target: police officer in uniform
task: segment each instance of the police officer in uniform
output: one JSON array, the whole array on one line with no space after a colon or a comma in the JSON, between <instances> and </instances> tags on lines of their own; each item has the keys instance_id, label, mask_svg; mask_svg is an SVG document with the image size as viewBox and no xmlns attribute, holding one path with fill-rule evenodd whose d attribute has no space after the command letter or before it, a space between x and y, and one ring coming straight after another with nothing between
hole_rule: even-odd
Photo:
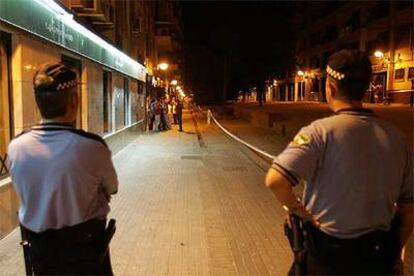
<instances>
[{"instance_id":1,"label":"police officer in uniform","mask_svg":"<svg viewBox=\"0 0 414 276\"><path fill-rule=\"evenodd\" d=\"M289 212L303 218L306 233L305 237L307 250L306 259L306 273L311 275L370 274L382 275L395 273L396 264L401 264L400 254L413 230L413 174L412 155L402 134L390 124L377 118L371 110L362 107L362 100L369 85L372 71L370 60L363 52L355 50L343 50L331 55L326 69L327 75L326 90L329 107L336 113L332 116L317 120L300 130L293 140L281 154L277 156L268 172L265 183ZM298 202L291 188L304 181L303 199Z\"/></svg>"},{"instance_id":2,"label":"police officer in uniform","mask_svg":"<svg viewBox=\"0 0 414 276\"><path fill-rule=\"evenodd\" d=\"M118 183L117 176L111 158L111 153L104 141L97 135L74 128L78 107L77 80L76 73L60 63L42 65L33 79L35 98L42 117L41 123L14 139L8 148L9 164L12 181L21 201L19 212L19 218L24 239L26 270L28 274L43 275L81 274L96 275L112 275L108 246L111 235L106 228L106 222L111 194L117 193Z\"/></svg>"}]
</instances>

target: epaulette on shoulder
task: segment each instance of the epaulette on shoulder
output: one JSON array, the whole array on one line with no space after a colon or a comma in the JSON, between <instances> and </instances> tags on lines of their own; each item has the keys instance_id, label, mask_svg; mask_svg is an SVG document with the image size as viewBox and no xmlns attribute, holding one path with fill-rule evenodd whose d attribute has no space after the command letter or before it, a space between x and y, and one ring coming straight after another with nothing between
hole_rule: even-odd
<instances>
[{"instance_id":1,"label":"epaulette on shoulder","mask_svg":"<svg viewBox=\"0 0 414 276\"><path fill-rule=\"evenodd\" d=\"M102 137L96 134L84 131L85 130L75 129L66 129L66 130L81 136L86 138L94 140L101 143L102 144L107 148L109 149L108 145L107 144Z\"/></svg>"},{"instance_id":2,"label":"epaulette on shoulder","mask_svg":"<svg viewBox=\"0 0 414 276\"><path fill-rule=\"evenodd\" d=\"M23 130L23 131L14 137L12 138L15 139L16 139L24 135L25 134L29 133L31 130Z\"/></svg>"}]
</instances>

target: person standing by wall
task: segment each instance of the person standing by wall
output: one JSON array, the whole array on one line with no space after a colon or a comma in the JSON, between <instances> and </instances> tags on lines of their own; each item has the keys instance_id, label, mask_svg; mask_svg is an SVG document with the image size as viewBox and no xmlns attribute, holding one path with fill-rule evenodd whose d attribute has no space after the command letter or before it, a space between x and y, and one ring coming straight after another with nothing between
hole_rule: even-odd
<instances>
[{"instance_id":1,"label":"person standing by wall","mask_svg":"<svg viewBox=\"0 0 414 276\"><path fill-rule=\"evenodd\" d=\"M177 123L177 119L176 106L177 105L176 100L174 97L171 104L172 106L172 112L173 118L173 122L176 126Z\"/></svg>"},{"instance_id":2,"label":"person standing by wall","mask_svg":"<svg viewBox=\"0 0 414 276\"><path fill-rule=\"evenodd\" d=\"M183 131L182 124L182 119L183 105L181 101L179 100L177 100L176 107L176 111L177 121L179 126L179 130L177 130L181 132Z\"/></svg>"},{"instance_id":3,"label":"person standing by wall","mask_svg":"<svg viewBox=\"0 0 414 276\"><path fill-rule=\"evenodd\" d=\"M155 123L154 127L154 131L161 131L162 129L161 117L162 111L160 103L160 100L155 100L154 105Z\"/></svg>"},{"instance_id":4,"label":"person standing by wall","mask_svg":"<svg viewBox=\"0 0 414 276\"><path fill-rule=\"evenodd\" d=\"M110 261L108 245L112 235L106 227L106 220L110 209L109 204L111 195L117 193L118 181L111 157L111 153L103 139L99 136L74 128L78 109L77 74L61 63L44 64L36 73L33 79L35 98L42 117L41 123L32 127L30 131L22 134L13 140L8 149L10 172L13 183L21 202L18 216L21 224L22 235L25 240L24 250L26 258L26 268L36 275L82 274L105 275L113 275Z\"/></svg>"},{"instance_id":5,"label":"person standing by wall","mask_svg":"<svg viewBox=\"0 0 414 276\"><path fill-rule=\"evenodd\" d=\"M377 118L371 110L362 108L362 100L369 85L372 72L370 60L366 54L357 50L342 50L332 55L328 60L326 90L329 107L334 111L335 115L315 121L306 127L302 128L285 150L276 157L266 177L266 185L291 214L301 217L307 227L305 236L308 246L305 263L306 275L387 275L399 273L395 268L401 265L401 253L413 230L414 188L412 155L403 135L394 127L388 123ZM306 183L302 202L297 200L291 187L301 182Z\"/></svg>"}]
</instances>

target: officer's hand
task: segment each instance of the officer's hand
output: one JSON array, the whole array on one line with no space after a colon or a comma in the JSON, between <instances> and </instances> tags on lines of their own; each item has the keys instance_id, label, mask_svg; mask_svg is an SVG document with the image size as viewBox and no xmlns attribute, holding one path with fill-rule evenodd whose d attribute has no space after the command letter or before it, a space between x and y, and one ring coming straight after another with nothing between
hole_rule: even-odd
<instances>
[{"instance_id":1,"label":"officer's hand","mask_svg":"<svg viewBox=\"0 0 414 276\"><path fill-rule=\"evenodd\" d=\"M303 205L300 206L294 209L289 210L290 215L291 214L294 214L298 216L304 220L312 222L313 225L318 228L320 227L320 222L311 214L307 211ZM289 226L291 226L290 224Z\"/></svg>"}]
</instances>

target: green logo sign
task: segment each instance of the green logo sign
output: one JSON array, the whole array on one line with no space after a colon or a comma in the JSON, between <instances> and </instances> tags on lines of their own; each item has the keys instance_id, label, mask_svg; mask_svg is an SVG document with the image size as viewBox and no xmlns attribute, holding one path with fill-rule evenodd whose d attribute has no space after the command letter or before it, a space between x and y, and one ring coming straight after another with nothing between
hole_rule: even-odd
<instances>
[{"instance_id":1,"label":"green logo sign","mask_svg":"<svg viewBox=\"0 0 414 276\"><path fill-rule=\"evenodd\" d=\"M136 79L144 81L147 72L145 67L134 60L75 21L72 16L52 0L0 0L0 20L50 41L56 44L102 64Z\"/></svg>"}]
</instances>

